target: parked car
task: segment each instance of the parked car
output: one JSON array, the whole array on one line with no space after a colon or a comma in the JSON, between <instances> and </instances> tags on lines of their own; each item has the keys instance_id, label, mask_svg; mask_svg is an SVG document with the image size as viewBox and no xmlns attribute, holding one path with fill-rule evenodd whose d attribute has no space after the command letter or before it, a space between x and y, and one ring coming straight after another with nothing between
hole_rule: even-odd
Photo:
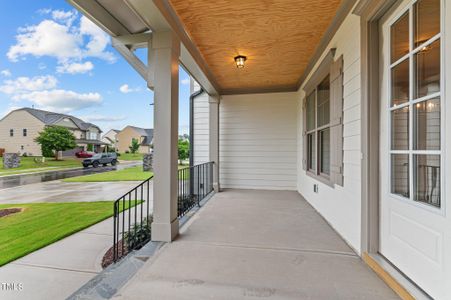
<instances>
[{"instance_id":1,"label":"parked car","mask_svg":"<svg viewBox=\"0 0 451 300\"><path fill-rule=\"evenodd\" d=\"M90 158L96 153L92 152L84 151L78 151L80 152L76 152L75 154L77 158Z\"/></svg>"},{"instance_id":2,"label":"parked car","mask_svg":"<svg viewBox=\"0 0 451 300\"><path fill-rule=\"evenodd\" d=\"M84 159L82 163L85 168L86 168L92 165L95 168L99 167L100 165L107 166L107 164L112 164L110 165L115 166L118 162L116 153L102 153L100 154L96 154L94 155L90 158Z\"/></svg>"}]
</instances>

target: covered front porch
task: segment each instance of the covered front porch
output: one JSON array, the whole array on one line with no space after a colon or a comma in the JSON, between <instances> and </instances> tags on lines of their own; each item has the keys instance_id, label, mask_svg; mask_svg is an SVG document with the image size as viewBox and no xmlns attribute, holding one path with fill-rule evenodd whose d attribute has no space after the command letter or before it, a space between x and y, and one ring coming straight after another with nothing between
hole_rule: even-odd
<instances>
[{"instance_id":1,"label":"covered front porch","mask_svg":"<svg viewBox=\"0 0 451 300\"><path fill-rule=\"evenodd\" d=\"M174 242L166 244L151 257L134 277L121 289L116 294L115 299L238 299L258 297L272 299L398 299L396 295L360 258L308 203L296 191L278 191L228 189L216 194L181 228L179 236Z\"/></svg>"}]
</instances>

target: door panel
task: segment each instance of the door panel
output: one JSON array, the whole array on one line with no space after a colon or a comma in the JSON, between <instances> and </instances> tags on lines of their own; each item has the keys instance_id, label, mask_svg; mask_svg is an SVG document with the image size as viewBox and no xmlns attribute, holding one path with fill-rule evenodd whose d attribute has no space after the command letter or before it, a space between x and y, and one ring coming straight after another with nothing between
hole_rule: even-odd
<instances>
[{"instance_id":1,"label":"door panel","mask_svg":"<svg viewBox=\"0 0 451 300\"><path fill-rule=\"evenodd\" d=\"M417 1L404 1L386 14L380 21L380 82L381 86L380 97L380 247L379 252L421 288L436 299L451 299L451 234L450 209L451 205L446 197L446 186L449 182L450 163L444 163L450 148L446 128L450 128L449 107L445 90L449 90L445 85L445 75L449 73L450 67L443 54L449 48L448 33L444 22L451 23L447 17L450 9L444 4L445 0L421 0Z\"/></svg>"}]
</instances>

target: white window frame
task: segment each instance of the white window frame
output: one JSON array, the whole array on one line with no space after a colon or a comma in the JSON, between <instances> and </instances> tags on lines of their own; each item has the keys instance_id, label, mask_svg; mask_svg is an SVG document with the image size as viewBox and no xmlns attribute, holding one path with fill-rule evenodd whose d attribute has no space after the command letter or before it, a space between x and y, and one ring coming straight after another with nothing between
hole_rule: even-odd
<instances>
[{"instance_id":1,"label":"white window frame","mask_svg":"<svg viewBox=\"0 0 451 300\"><path fill-rule=\"evenodd\" d=\"M414 5L419 1L417 0L411 2L398 14L389 22L388 39L385 51L389 54L385 68L387 71L387 120L388 124L387 141L389 157L388 162L388 173L387 180L389 196L398 200L429 211L437 214L444 215L446 210L445 179L445 156L444 145L446 145L445 136L445 132L446 128L445 123L445 57L444 52L445 38L445 9L444 0L440 0L440 32L414 49L413 18ZM413 150L413 106L417 103L436 98L440 96L440 150ZM422 48L429 45L438 40L440 38L440 91L420 98L414 99L413 73L414 63L413 64L414 55L419 52ZM435 206L421 201L414 200L413 155L418 154L440 155L440 207ZM404 154L409 156L409 198L391 192L392 176L391 154ZM409 53L403 56L393 63L391 63L391 42L392 38L390 28L408 11L409 13ZM392 129L391 112L398 109L402 109L404 107L409 107L409 150L392 150ZM392 106L391 69L407 59L409 59L409 100L402 104Z\"/></svg>"}]
</instances>

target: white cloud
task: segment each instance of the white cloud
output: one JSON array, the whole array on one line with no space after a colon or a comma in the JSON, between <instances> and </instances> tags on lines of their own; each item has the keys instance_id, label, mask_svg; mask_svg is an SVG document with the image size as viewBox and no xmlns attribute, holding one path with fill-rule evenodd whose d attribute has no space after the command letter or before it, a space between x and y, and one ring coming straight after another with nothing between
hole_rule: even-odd
<instances>
[{"instance_id":1,"label":"white cloud","mask_svg":"<svg viewBox=\"0 0 451 300\"><path fill-rule=\"evenodd\" d=\"M67 113L73 111L98 105L102 102L102 96L98 93L78 93L69 90L56 89L52 90L36 91L33 92L17 95L12 98L15 100L27 100L35 104L39 107L51 111Z\"/></svg>"},{"instance_id":2,"label":"white cloud","mask_svg":"<svg viewBox=\"0 0 451 300\"><path fill-rule=\"evenodd\" d=\"M69 27L63 24L60 24L52 20L45 20L37 25L22 28L21 33L16 36L17 43L10 48L6 56L13 62L18 61L19 58L23 58L28 55L31 55L36 57L49 56L55 57L60 61L66 61L69 59L81 59L82 55L82 49L79 47L82 42L81 37L71 32Z\"/></svg>"},{"instance_id":3,"label":"white cloud","mask_svg":"<svg viewBox=\"0 0 451 300\"><path fill-rule=\"evenodd\" d=\"M91 71L94 67L93 63L89 61L82 63L64 63L61 65L57 66L57 72L60 73L66 73L70 74L85 73Z\"/></svg>"},{"instance_id":4,"label":"white cloud","mask_svg":"<svg viewBox=\"0 0 451 300\"><path fill-rule=\"evenodd\" d=\"M76 11L69 11L57 10L53 10L55 11L51 11L52 18L55 20L64 22L65 24L69 26L74 22L78 15Z\"/></svg>"},{"instance_id":5,"label":"white cloud","mask_svg":"<svg viewBox=\"0 0 451 300\"><path fill-rule=\"evenodd\" d=\"M80 117L80 118L89 122L116 122L125 120L128 117L122 116L114 116L96 115L86 115L88 116L84 116Z\"/></svg>"},{"instance_id":6,"label":"white cloud","mask_svg":"<svg viewBox=\"0 0 451 300\"><path fill-rule=\"evenodd\" d=\"M1 71L0 74L5 77L9 77L12 76L11 72L9 71L11 70L5 69Z\"/></svg>"},{"instance_id":7,"label":"white cloud","mask_svg":"<svg viewBox=\"0 0 451 300\"><path fill-rule=\"evenodd\" d=\"M41 63L38 64L38 68L39 70L43 70L47 68L46 64L45 64L41 62Z\"/></svg>"},{"instance_id":8,"label":"white cloud","mask_svg":"<svg viewBox=\"0 0 451 300\"><path fill-rule=\"evenodd\" d=\"M48 89L52 89L56 87L58 81L54 76L49 75L45 76L38 76L30 78L28 77L19 77L14 80L5 80L0 87L0 92L10 95L15 95L34 91L38 91Z\"/></svg>"},{"instance_id":9,"label":"white cloud","mask_svg":"<svg viewBox=\"0 0 451 300\"><path fill-rule=\"evenodd\" d=\"M51 14L51 19L46 19L35 25L19 28L16 37L16 43L10 47L7 56L9 60L15 62L21 59L25 59L29 56L40 57L47 56L56 58L60 67L77 63L86 67L86 62L82 64L82 60L91 57L99 58L111 63L116 61L116 56L111 52L107 50L110 40L109 36L83 15L77 25L75 21L79 15L74 11L53 10L47 14Z\"/></svg>"},{"instance_id":10,"label":"white cloud","mask_svg":"<svg viewBox=\"0 0 451 300\"><path fill-rule=\"evenodd\" d=\"M181 80L181 84L183 85L187 85L190 84L190 79L189 78L185 78Z\"/></svg>"},{"instance_id":11,"label":"white cloud","mask_svg":"<svg viewBox=\"0 0 451 300\"><path fill-rule=\"evenodd\" d=\"M141 91L140 90L139 86L138 88L130 88L128 84L124 84L119 88L120 92L121 92L125 94L135 92Z\"/></svg>"},{"instance_id":12,"label":"white cloud","mask_svg":"<svg viewBox=\"0 0 451 300\"><path fill-rule=\"evenodd\" d=\"M112 52L104 51L110 41L109 36L90 20L84 16L80 19L80 34L83 35L89 36L90 38L89 42L86 44L86 48L84 52L84 57L90 57L88 56L97 57L103 59L110 62L114 62L116 59Z\"/></svg>"}]
</instances>

